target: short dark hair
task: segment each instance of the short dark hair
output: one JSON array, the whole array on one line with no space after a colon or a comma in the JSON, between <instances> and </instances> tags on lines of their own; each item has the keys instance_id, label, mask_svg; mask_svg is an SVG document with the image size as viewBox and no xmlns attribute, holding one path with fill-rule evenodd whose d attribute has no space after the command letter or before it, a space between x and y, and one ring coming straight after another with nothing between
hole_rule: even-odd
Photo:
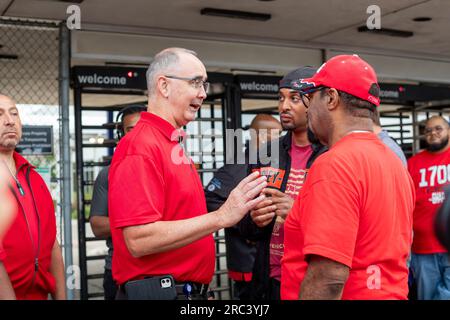
<instances>
[{"instance_id":1,"label":"short dark hair","mask_svg":"<svg viewBox=\"0 0 450 320\"><path fill-rule=\"evenodd\" d=\"M369 118L373 120L377 117L377 109L376 105L367 101L354 96L343 91L337 90L340 97L345 108L349 115L360 118ZM324 95L324 93L322 90L321 94Z\"/></svg>"},{"instance_id":2,"label":"short dark hair","mask_svg":"<svg viewBox=\"0 0 450 320\"><path fill-rule=\"evenodd\" d=\"M375 125L380 126L381 126L380 117L380 115L378 109L376 109L373 113L371 119Z\"/></svg>"},{"instance_id":3,"label":"short dark hair","mask_svg":"<svg viewBox=\"0 0 450 320\"><path fill-rule=\"evenodd\" d=\"M125 117L125 116L129 115L143 112L147 110L147 108L145 105L141 105L137 104L138 105L131 105L126 107L121 110L120 115L120 121L123 125L123 121Z\"/></svg>"}]
</instances>

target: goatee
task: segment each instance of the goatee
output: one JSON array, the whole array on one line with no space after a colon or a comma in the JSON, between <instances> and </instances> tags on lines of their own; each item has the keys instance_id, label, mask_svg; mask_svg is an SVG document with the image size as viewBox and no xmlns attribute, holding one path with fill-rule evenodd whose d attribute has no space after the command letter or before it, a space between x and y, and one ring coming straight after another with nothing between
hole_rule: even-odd
<instances>
[{"instance_id":1,"label":"goatee","mask_svg":"<svg viewBox=\"0 0 450 320\"><path fill-rule=\"evenodd\" d=\"M429 152L435 152L443 150L448 144L449 139L448 135L447 137L442 140L442 141L438 143L428 144L426 148Z\"/></svg>"}]
</instances>

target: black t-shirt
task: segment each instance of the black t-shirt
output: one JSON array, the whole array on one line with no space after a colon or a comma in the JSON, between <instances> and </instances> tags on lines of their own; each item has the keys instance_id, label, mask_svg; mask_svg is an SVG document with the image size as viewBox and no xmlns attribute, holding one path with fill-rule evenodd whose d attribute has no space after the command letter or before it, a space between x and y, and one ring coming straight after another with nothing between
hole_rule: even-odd
<instances>
[{"instance_id":1,"label":"black t-shirt","mask_svg":"<svg viewBox=\"0 0 450 320\"><path fill-rule=\"evenodd\" d=\"M92 199L91 206L90 216L99 216L108 217L108 183L109 165L100 171L95 181L94 186ZM112 260L113 248L112 241L111 237L107 237L106 244L108 248L108 254L105 260L105 268L111 271L112 267Z\"/></svg>"}]
</instances>

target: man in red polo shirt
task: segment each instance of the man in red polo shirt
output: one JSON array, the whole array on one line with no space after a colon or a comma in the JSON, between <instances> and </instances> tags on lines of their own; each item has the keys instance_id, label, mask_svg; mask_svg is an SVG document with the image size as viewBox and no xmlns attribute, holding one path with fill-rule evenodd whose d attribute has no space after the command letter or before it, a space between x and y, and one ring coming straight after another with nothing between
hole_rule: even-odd
<instances>
[{"instance_id":1,"label":"man in red polo shirt","mask_svg":"<svg viewBox=\"0 0 450 320\"><path fill-rule=\"evenodd\" d=\"M369 64L355 55L341 55L331 59L322 66L312 78L299 81L297 87L308 110L308 124L318 139L330 148L328 152L320 156L312 166L307 179L285 223L285 253L282 261L281 294L283 299L407 299L408 289L408 271L406 262L412 239L412 215L415 198L413 182L399 158L373 133L371 116L379 104L379 88L375 72Z\"/></svg>"},{"instance_id":2,"label":"man in red polo shirt","mask_svg":"<svg viewBox=\"0 0 450 320\"><path fill-rule=\"evenodd\" d=\"M147 71L148 93L148 112L141 113L141 118L133 130L121 140L114 154L109 175L109 205L112 236L114 248L113 259L113 277L120 286L117 299L129 299L130 280L138 280L154 276L171 275L177 283L177 289L181 297L204 299L206 287L211 280L214 272L215 253L212 233L222 228L234 225L250 210L263 199L263 195L256 197L266 185L265 178L254 173L243 180L231 193L227 201L216 211L207 213L203 188L193 163L185 153L182 142L185 135L181 128L194 119L205 98L208 87L205 67L193 51L179 48L168 48L155 56ZM150 295L139 295L140 299L151 299ZM141 282L132 285L142 286L148 281Z\"/></svg>"},{"instance_id":3,"label":"man in red polo shirt","mask_svg":"<svg viewBox=\"0 0 450 320\"><path fill-rule=\"evenodd\" d=\"M4 256L2 261L12 285L17 299L47 299L50 293L54 299L65 299L65 291L64 268L61 251L56 236L56 223L53 202L50 193L43 180L26 159L14 151L21 138L22 127L17 107L12 99L0 94L0 159L8 170L11 181L10 187L18 209L13 221L2 242L4 252Z\"/></svg>"}]
</instances>

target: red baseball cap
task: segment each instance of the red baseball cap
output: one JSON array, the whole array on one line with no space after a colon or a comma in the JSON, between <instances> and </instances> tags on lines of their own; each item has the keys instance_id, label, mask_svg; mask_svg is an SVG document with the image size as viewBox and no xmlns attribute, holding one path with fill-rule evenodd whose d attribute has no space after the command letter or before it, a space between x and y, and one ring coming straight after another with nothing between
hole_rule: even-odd
<instances>
[{"instance_id":1,"label":"red baseball cap","mask_svg":"<svg viewBox=\"0 0 450 320\"><path fill-rule=\"evenodd\" d=\"M356 55L339 55L330 59L321 66L317 71L315 75L310 78L302 79L293 83L292 88L297 90L304 94L317 87L330 87L342 91L378 106L380 103L380 89L378 83L376 74L373 68L365 61Z\"/></svg>"}]
</instances>

